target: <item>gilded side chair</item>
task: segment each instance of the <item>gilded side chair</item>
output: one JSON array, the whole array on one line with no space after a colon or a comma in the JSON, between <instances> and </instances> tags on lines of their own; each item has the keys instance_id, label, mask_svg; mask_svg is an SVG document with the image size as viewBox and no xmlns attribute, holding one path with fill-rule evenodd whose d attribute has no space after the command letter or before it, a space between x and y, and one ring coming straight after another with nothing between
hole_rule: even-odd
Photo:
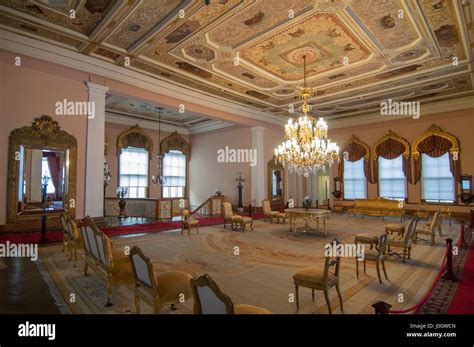
<instances>
[{"instance_id":1,"label":"gilded side chair","mask_svg":"<svg viewBox=\"0 0 474 347\"><path fill-rule=\"evenodd\" d=\"M364 249L363 266L364 270L364 274L366 274L366 262L369 261L375 262L376 266L377 274L380 284L382 284L382 281L380 273L380 265L382 265L383 272L386 279L388 280L385 264L385 253L388 241L388 236L384 234L379 237L377 246L375 250L372 249L368 250ZM360 260L356 258L356 270L357 278L359 278L359 264Z\"/></svg>"},{"instance_id":2,"label":"gilded side chair","mask_svg":"<svg viewBox=\"0 0 474 347\"><path fill-rule=\"evenodd\" d=\"M186 272L180 271L170 270L155 274L151 260L146 256L138 246L135 246L131 249L129 257L132 264L135 286L135 304L136 312L140 314L140 301L142 300L150 305L153 309L153 313L159 313L165 305L171 305L171 309L174 309L177 303L182 303L192 296L191 291L190 282L192 275Z\"/></svg>"},{"instance_id":3,"label":"gilded side chair","mask_svg":"<svg viewBox=\"0 0 474 347\"><path fill-rule=\"evenodd\" d=\"M65 252L68 248L69 232L67 222L68 214L65 212L61 212L59 219L60 217L61 228L63 232L63 237L62 241L63 245L61 252Z\"/></svg>"},{"instance_id":4,"label":"gilded side chair","mask_svg":"<svg viewBox=\"0 0 474 347\"><path fill-rule=\"evenodd\" d=\"M427 241L428 240L420 239L417 237L420 235L429 235L431 238L431 242L430 240L431 245L435 245L436 231L436 229L438 229L439 237L443 236L442 231L441 225L442 219L440 210L434 214L434 215L430 223L425 224L423 228L417 228L415 234L414 242L416 243L419 240Z\"/></svg>"},{"instance_id":5,"label":"gilded side chair","mask_svg":"<svg viewBox=\"0 0 474 347\"><path fill-rule=\"evenodd\" d=\"M205 274L196 279L192 279L190 282L194 299L194 313L197 314L271 314L271 312L263 308L255 306L242 304L234 305L230 297L221 291L215 282L208 274Z\"/></svg>"},{"instance_id":6,"label":"gilded side chair","mask_svg":"<svg viewBox=\"0 0 474 347\"><path fill-rule=\"evenodd\" d=\"M270 222L272 223L275 221L273 220L278 221L280 212L278 211L272 211L270 201L265 199L262 202L263 211L265 220L271 219L270 220Z\"/></svg>"},{"instance_id":7,"label":"gilded side chair","mask_svg":"<svg viewBox=\"0 0 474 347\"><path fill-rule=\"evenodd\" d=\"M332 287L335 287L339 298L341 311L343 311L343 302L340 290L339 282L340 278L340 263L341 257L337 253L335 257L328 255L325 256L324 266L316 266L304 268L297 272L293 277L295 288L297 310L299 310L299 287L304 287L312 289L312 299L314 302L314 291L319 290L324 292L324 296L327 304L329 313L332 314L332 309L330 303L328 292ZM336 247L341 243L335 238L331 243Z\"/></svg>"},{"instance_id":8,"label":"gilded side chair","mask_svg":"<svg viewBox=\"0 0 474 347\"><path fill-rule=\"evenodd\" d=\"M106 307L113 305L111 299L114 287L122 285L131 285L133 282L133 277L131 264L129 258L123 250L113 249L109 238L101 231L97 227L91 217L88 216L82 220L81 227L81 232L83 240L84 252L84 273L87 277L89 267L107 282L107 298Z\"/></svg>"},{"instance_id":9,"label":"gilded side chair","mask_svg":"<svg viewBox=\"0 0 474 347\"><path fill-rule=\"evenodd\" d=\"M195 226L197 234L199 233L199 220L195 219L192 219L191 216L189 209L184 209L182 212L182 217L181 234L183 234L184 230L187 229L188 231L188 235L190 235L191 228Z\"/></svg>"},{"instance_id":10,"label":"gilded side chair","mask_svg":"<svg viewBox=\"0 0 474 347\"><path fill-rule=\"evenodd\" d=\"M248 224L250 230L254 231L253 230L253 219L250 217L243 216L234 214L232 209L232 205L228 202L223 202L224 214L224 228L226 228L226 224L230 222L232 230L237 231L240 227L244 233Z\"/></svg>"},{"instance_id":11,"label":"gilded side chair","mask_svg":"<svg viewBox=\"0 0 474 347\"><path fill-rule=\"evenodd\" d=\"M83 245L83 241L76 224L69 215L68 213L64 212L60 214L60 220L62 228L64 233L63 238L63 247L62 251L67 251L69 261L73 261L74 266L77 259L77 252L81 249Z\"/></svg>"},{"instance_id":12,"label":"gilded side chair","mask_svg":"<svg viewBox=\"0 0 474 347\"><path fill-rule=\"evenodd\" d=\"M418 217L415 217L409 221L406 227L404 235L401 239L395 235L388 235L388 255L394 255L398 256L403 259L403 262L405 262L407 258L411 260L411 250L416 234L416 229L418 222ZM392 247L398 247L403 249L403 254L401 255L391 250Z\"/></svg>"}]
</instances>

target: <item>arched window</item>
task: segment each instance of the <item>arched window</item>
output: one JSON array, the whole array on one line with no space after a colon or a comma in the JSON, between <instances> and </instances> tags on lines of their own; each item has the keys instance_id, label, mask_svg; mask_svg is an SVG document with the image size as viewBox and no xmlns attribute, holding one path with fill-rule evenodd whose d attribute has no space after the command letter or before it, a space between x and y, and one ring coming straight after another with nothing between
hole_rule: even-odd
<instances>
[{"instance_id":1,"label":"arched window","mask_svg":"<svg viewBox=\"0 0 474 347\"><path fill-rule=\"evenodd\" d=\"M162 163L162 170L165 181L162 187L162 198L187 198L187 164L190 154L190 146L188 142L176 132L175 132L161 141L160 150L163 156Z\"/></svg>"},{"instance_id":2,"label":"arched window","mask_svg":"<svg viewBox=\"0 0 474 347\"><path fill-rule=\"evenodd\" d=\"M389 130L374 146L373 151L373 179L374 183L379 183L379 196L384 198L401 200L407 198L407 183L411 178L411 171L410 156L411 152L410 145L407 140L398 136L393 131Z\"/></svg>"},{"instance_id":3,"label":"arched window","mask_svg":"<svg viewBox=\"0 0 474 347\"><path fill-rule=\"evenodd\" d=\"M364 158L361 159L353 162L348 160L344 160L344 172L343 176L344 180L344 199L367 199L367 182L364 171Z\"/></svg>"},{"instance_id":4,"label":"arched window","mask_svg":"<svg viewBox=\"0 0 474 347\"><path fill-rule=\"evenodd\" d=\"M124 187L128 188L128 198L148 198L149 176L149 162L153 148L153 141L137 124L129 129L121 133L117 139L117 154L119 157L119 187Z\"/></svg>"},{"instance_id":5,"label":"arched window","mask_svg":"<svg viewBox=\"0 0 474 347\"><path fill-rule=\"evenodd\" d=\"M421 192L422 200L429 202L452 203L456 201L456 186L455 182L461 180L461 161L459 140L454 136L444 131L436 125L431 125L431 127L419 138L414 142L413 147L414 175L413 183L415 184L421 180Z\"/></svg>"},{"instance_id":6,"label":"arched window","mask_svg":"<svg viewBox=\"0 0 474 347\"><path fill-rule=\"evenodd\" d=\"M341 158L338 169L338 174L343 180L343 193L344 199L352 200L355 199L367 199L367 182L372 182L372 177L370 167L370 162L371 154L370 147L354 135L352 135L351 139L341 147Z\"/></svg>"}]
</instances>

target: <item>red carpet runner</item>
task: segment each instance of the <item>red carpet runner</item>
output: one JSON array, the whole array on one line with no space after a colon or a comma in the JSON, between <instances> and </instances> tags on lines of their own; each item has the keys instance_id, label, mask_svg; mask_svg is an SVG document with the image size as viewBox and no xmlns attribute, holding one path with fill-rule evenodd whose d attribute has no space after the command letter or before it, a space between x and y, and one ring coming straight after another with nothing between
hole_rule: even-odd
<instances>
[{"instance_id":1,"label":"red carpet runner","mask_svg":"<svg viewBox=\"0 0 474 347\"><path fill-rule=\"evenodd\" d=\"M470 252L466 261L464 267L463 275L460 283L448 309L448 314L474 314L474 242L472 242Z\"/></svg>"},{"instance_id":2,"label":"red carpet runner","mask_svg":"<svg viewBox=\"0 0 474 347\"><path fill-rule=\"evenodd\" d=\"M115 236L135 234L143 233L158 232L167 230L180 229L181 227L181 221L163 221L165 222L160 222L144 224L139 224L122 226L104 227L100 229L108 236ZM11 234L0 236L0 244L8 242L20 244L23 243L36 243L40 241L40 232L31 233ZM223 224L223 217L199 217L199 227L214 225ZM62 240L63 236L63 231L47 231L46 236L48 242L57 242ZM262 213L254 213L251 218L258 219L264 218Z\"/></svg>"}]
</instances>

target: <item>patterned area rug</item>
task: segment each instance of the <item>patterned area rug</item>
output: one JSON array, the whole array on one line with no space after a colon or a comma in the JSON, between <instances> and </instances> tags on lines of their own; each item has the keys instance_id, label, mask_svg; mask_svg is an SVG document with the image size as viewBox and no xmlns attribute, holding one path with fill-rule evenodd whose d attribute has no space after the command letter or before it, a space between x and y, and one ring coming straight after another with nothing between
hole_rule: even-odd
<instances>
[{"instance_id":1,"label":"patterned area rug","mask_svg":"<svg viewBox=\"0 0 474 347\"><path fill-rule=\"evenodd\" d=\"M313 303L310 289L300 288L300 309L297 313L294 295L293 275L301 268L324 264L324 246L336 237L341 243L353 243L355 234L363 232L378 235L384 232L384 226L396 220L387 220L351 218L343 216L332 216L327 225L327 237L323 233L309 232L289 233L289 226L261 221L254 221L254 231L236 232L224 229L222 225L199 228L199 234L181 235L179 231L170 231L133 237L113 238L114 248L130 247L137 245L152 259L157 272L172 269L187 271L195 276L205 273L210 274L226 294L230 296L235 304L250 304L263 307L275 313L324 314L328 312L322 292L317 291ZM412 259L404 263L398 258L390 256L386 263L389 280L379 284L374 263L368 263L366 276L360 265L360 277L356 278L354 258L343 258L341 262L341 287L344 303L344 312L355 314L373 314L372 304L382 300L393 305L393 309L401 309L413 306L422 298L438 272L445 250L444 238L438 238L435 247L420 243L412 247ZM113 306L105 309L106 293L104 281L92 272L90 276L83 276L83 261L79 260L74 267L60 250L60 244L40 248L41 264L54 282L72 313L134 313L133 288L123 286L114 289ZM192 313L193 303L192 298L172 312L165 307L161 313ZM443 227L444 235L452 237L456 243L459 233L459 224L449 227L446 223ZM334 313L341 313L335 289L331 289L329 295ZM151 308L142 302L142 312L151 314Z\"/></svg>"}]
</instances>

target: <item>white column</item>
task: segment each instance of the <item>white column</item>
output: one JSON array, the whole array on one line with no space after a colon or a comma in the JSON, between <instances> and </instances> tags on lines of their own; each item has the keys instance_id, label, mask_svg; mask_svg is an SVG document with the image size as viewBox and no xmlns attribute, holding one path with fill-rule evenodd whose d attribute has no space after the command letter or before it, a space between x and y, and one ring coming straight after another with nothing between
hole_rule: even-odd
<instances>
[{"instance_id":1,"label":"white column","mask_svg":"<svg viewBox=\"0 0 474 347\"><path fill-rule=\"evenodd\" d=\"M262 200L265 199L265 167L264 142L264 132L265 128L260 126L251 128L252 134L252 149L256 150L257 156L256 165L251 168L251 201L255 201L255 206L259 207L262 206Z\"/></svg>"},{"instance_id":2,"label":"white column","mask_svg":"<svg viewBox=\"0 0 474 347\"><path fill-rule=\"evenodd\" d=\"M88 116L86 156L86 171L85 194L85 214L94 217L103 217L104 189L103 177L104 159L105 114L105 96L109 88L98 84L87 82L89 94L89 101L94 109L94 113Z\"/></svg>"}]
</instances>

